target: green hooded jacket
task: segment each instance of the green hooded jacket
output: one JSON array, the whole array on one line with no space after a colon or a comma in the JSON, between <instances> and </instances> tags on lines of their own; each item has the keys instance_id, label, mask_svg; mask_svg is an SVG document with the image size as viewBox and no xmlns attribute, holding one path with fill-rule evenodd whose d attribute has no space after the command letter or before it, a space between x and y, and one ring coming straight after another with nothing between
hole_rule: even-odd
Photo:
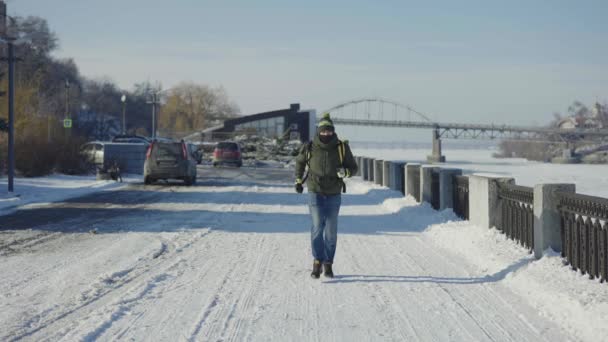
<instances>
[{"instance_id":1,"label":"green hooded jacket","mask_svg":"<svg viewBox=\"0 0 608 342\"><path fill-rule=\"evenodd\" d=\"M306 181L308 192L319 193L328 195L341 194L344 180L338 178L337 173L338 168L343 167L347 170L347 177L349 177L357 172L358 167L348 144L344 142L344 154L342 166L340 160L338 148L339 142L337 135L335 133L332 139L326 144L321 142L317 133L312 141L310 155L308 177ZM307 165L308 143L305 143L300 149L296 162L295 170L296 182L301 182Z\"/></svg>"}]
</instances>

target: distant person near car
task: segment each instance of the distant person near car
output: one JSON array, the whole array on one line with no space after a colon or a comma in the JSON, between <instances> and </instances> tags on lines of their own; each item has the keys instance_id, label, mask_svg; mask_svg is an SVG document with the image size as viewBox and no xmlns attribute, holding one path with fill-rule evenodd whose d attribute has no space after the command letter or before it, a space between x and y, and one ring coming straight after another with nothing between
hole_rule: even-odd
<instances>
[{"instance_id":1,"label":"distant person near car","mask_svg":"<svg viewBox=\"0 0 608 342\"><path fill-rule=\"evenodd\" d=\"M346 191L344 180L357 172L358 167L347 142L339 140L329 114L325 114L317 126L317 133L313 140L303 145L296 159L295 175L296 179L295 188L298 193L303 193L303 185L305 181L309 195L309 208L312 220L311 235L311 242L313 261L311 277L319 279L322 267L325 276L330 278L334 276L332 267L336 250L337 242L338 217L341 204L341 193ZM308 169L306 176L303 175L307 167Z\"/></svg>"}]
</instances>

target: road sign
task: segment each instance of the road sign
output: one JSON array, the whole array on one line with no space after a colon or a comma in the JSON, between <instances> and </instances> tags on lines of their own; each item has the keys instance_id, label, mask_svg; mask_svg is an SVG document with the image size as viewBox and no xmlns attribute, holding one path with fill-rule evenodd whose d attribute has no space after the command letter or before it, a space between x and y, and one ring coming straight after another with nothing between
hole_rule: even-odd
<instances>
[{"instance_id":1,"label":"road sign","mask_svg":"<svg viewBox=\"0 0 608 342\"><path fill-rule=\"evenodd\" d=\"M71 128L72 126L72 120L70 119L65 119L64 118L63 123L64 128Z\"/></svg>"}]
</instances>

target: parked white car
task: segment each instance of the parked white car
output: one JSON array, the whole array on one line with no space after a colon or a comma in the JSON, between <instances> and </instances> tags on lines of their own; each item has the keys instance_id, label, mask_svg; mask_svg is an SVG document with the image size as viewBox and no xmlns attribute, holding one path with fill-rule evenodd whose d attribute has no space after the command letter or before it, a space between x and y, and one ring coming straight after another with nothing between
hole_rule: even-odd
<instances>
[{"instance_id":1,"label":"parked white car","mask_svg":"<svg viewBox=\"0 0 608 342\"><path fill-rule=\"evenodd\" d=\"M98 141L92 141L86 143L81 146L80 152L83 157L85 161L93 166L99 167L103 167L104 161L104 142Z\"/></svg>"}]
</instances>

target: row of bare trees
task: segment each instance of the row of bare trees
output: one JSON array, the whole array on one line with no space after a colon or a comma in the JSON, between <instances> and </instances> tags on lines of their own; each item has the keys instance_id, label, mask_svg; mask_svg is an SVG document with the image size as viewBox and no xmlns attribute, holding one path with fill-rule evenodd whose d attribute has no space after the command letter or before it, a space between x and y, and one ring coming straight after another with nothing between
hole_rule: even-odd
<instances>
[{"instance_id":1,"label":"row of bare trees","mask_svg":"<svg viewBox=\"0 0 608 342\"><path fill-rule=\"evenodd\" d=\"M152 94L158 94L160 102L157 107L156 130L175 139L214 125L221 120L239 115L239 107L228 98L227 92L221 87L211 87L191 82L184 82L168 90L163 90L160 84L147 81L134 84L132 90L120 89L111 79L90 79L80 74L77 64L72 58L56 58L51 54L59 47L59 39L42 17L13 17L11 24L13 33L21 44L15 45L15 54L19 61L16 65L15 80L15 133L17 153L33 153L22 148L24 146L40 146L63 143L70 139L79 144L87 140L107 140L123 130L122 123L123 104L120 99L125 94L126 133L150 136L152 131L152 108L150 101ZM6 163L6 139L8 99L6 95L8 88L7 66L4 62L0 67L0 152L0 175ZM73 119L73 127L69 129L62 126L65 118ZM0 44L0 56L7 56L6 46ZM17 165L20 159L17 155Z\"/></svg>"}]
</instances>

